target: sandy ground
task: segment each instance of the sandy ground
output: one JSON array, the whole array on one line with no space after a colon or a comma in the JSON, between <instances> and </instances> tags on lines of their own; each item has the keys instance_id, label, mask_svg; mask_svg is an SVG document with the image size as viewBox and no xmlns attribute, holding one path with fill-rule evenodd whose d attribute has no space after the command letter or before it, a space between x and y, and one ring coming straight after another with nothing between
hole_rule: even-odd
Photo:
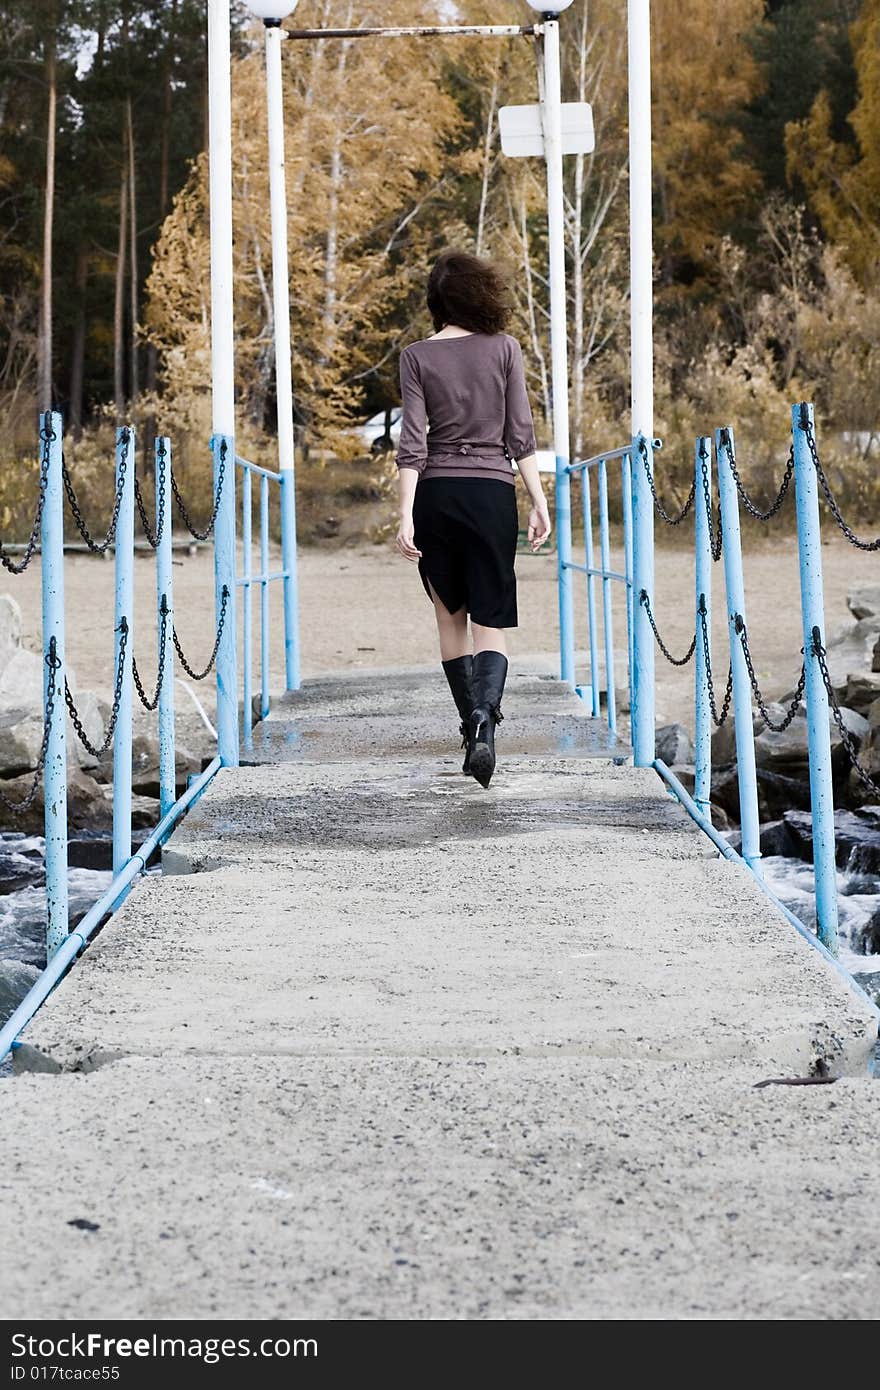
<instances>
[{"instance_id":1,"label":"sandy ground","mask_svg":"<svg viewBox=\"0 0 880 1390\"><path fill-rule=\"evenodd\" d=\"M301 549L299 570L302 664L304 676L331 669L426 663L437 660L432 614L414 566L396 556L390 546ZM792 689L799 669L801 641L796 545L793 537L749 544L746 560L747 617L759 679L771 697ZM67 651L80 685L109 695L112 681L113 563L74 553L66 560ZM558 653L558 632L555 553L517 557L520 627L509 634L511 654ZM213 581L211 552L207 547L191 557L182 551L174 566L176 623L181 643L191 663L200 668L209 657L213 637ZM693 551L658 546L656 557L656 617L665 639L675 655L683 654L693 634ZM836 535L823 547L828 632L847 621L846 594L851 585L877 578L877 561L857 554ZM136 563L135 652L145 681L155 673L155 571L151 553L139 553ZM679 672L657 654L657 714L662 723L675 719L691 724L693 663ZM4 576L3 590L14 595L23 609L26 645L39 649L39 564L35 561L22 577ZM283 678L283 635L280 584L270 586L271 685L278 688ZM714 567L716 601L712 625L717 665L727 675L722 566ZM623 589L612 583L614 626L618 643L617 686L625 686ZM584 579L575 575L577 642L586 647ZM254 593L254 660L259 662L259 595ZM199 688L207 709L213 708L213 682L209 679ZM619 547L612 551L613 566L623 567ZM280 555L272 555L272 568L280 568ZM243 596L239 589L239 632Z\"/></svg>"}]
</instances>

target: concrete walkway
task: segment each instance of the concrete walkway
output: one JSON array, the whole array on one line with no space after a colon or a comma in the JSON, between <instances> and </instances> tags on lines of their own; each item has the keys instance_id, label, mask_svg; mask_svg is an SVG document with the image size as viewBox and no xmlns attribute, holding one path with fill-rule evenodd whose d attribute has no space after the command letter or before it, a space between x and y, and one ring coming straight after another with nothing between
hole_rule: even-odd
<instances>
[{"instance_id":1,"label":"concrete walkway","mask_svg":"<svg viewBox=\"0 0 880 1390\"><path fill-rule=\"evenodd\" d=\"M0 1083L4 1154L0 1222L12 1224L20 1254L0 1275L5 1307L38 1316L420 1318L872 1317L880 1274L880 1085L865 1076L877 1022L829 965L774 910L747 873L719 858L652 773L624 765L625 752L556 681L518 664L506 698L499 773L488 792L459 774L454 715L441 675L417 671L313 680L256 732L255 765L222 772L166 848L165 874L144 880L26 1032L16 1077ZM754 1087L766 1078L828 1073L842 1078L833 1084Z\"/></svg>"}]
</instances>

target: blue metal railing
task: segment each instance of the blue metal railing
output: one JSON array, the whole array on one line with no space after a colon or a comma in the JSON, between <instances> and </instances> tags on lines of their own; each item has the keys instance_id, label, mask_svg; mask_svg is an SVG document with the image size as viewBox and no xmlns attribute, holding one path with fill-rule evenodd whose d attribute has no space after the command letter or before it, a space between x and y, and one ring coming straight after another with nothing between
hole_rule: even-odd
<instances>
[{"instance_id":1,"label":"blue metal railing","mask_svg":"<svg viewBox=\"0 0 880 1390\"><path fill-rule=\"evenodd\" d=\"M281 579L284 589L285 686L294 690L299 683L294 484L292 468L277 473L235 455L232 438L215 434L210 443L213 460L213 509L207 531L194 529L173 475L171 439L155 439L155 533L149 525L136 479L136 434L130 425L117 430L113 521L105 541L93 543L83 520L62 455L62 418L57 412L41 416L42 478L38 513L42 574L42 627L46 671L44 689L44 761L35 776L42 774L45 810L47 914L46 929L47 966L0 1032L0 1060L15 1045L18 1035L103 920L123 902L133 882L221 767L238 764L240 723L247 748L252 743L252 587L260 585L260 713L265 718L270 704L270 629L269 584ZM64 586L64 489L85 540L93 551L115 546L114 667L116 674L112 719L105 742L113 751L113 875L112 884L71 933L68 929L66 694L78 736L85 736L66 682ZM203 671L194 671L185 658L175 630L172 555L172 495L191 534L205 540L213 531L217 627L214 651ZM216 667L218 754L177 797L174 689L174 652L193 679L204 679ZM137 852L132 854L132 743L134 689L147 709L156 710L159 747L159 823ZM156 558L157 676L155 695L145 695L135 660L134 565L136 507ZM270 571L269 485L279 484L283 566ZM239 717L238 649L235 592L244 589L243 710ZM243 574L236 575L235 470L242 471ZM252 573L252 477L259 476L260 570ZM22 566L5 566L15 573L26 567L34 550L31 545Z\"/></svg>"},{"instance_id":2,"label":"blue metal railing","mask_svg":"<svg viewBox=\"0 0 880 1390\"><path fill-rule=\"evenodd\" d=\"M726 428L696 439L693 489L678 515L671 518L657 498L652 461L661 441L637 438L625 446L567 466L566 475L583 479L584 564L560 555L559 572L573 570L585 574L589 684L574 687L599 717L601 680L595 585L601 582L607 724L614 730L614 649L610 597L612 583L623 582L627 595L627 666L631 696L631 734L635 764L653 766L692 816L728 858L742 859L777 905L782 906L763 882L753 717L753 693L764 715L748 643L739 501L757 518L764 521L777 512L793 475L795 493L805 670L804 675L813 831L818 944L833 958L837 952L838 925L828 677L823 668L825 638L819 505L820 484L838 524L847 534L817 457L812 406L801 404L792 407L792 454L777 500L767 512L760 512L749 499L737 470L733 430ZM679 525L693 508L695 568L693 644L683 658L674 658L664 646L654 611L653 558L653 512L672 525ZM695 768L693 797L654 752L653 663L655 644L677 666L694 659ZM734 720L742 844L740 857L711 824L712 725L723 723L729 707ZM730 669L724 700L711 664L712 565L723 558ZM624 573L611 569L606 465L615 458L621 461ZM574 615L562 634L561 669L574 672ZM600 563L596 566L590 474L596 470ZM814 935L784 907L786 917L814 942ZM717 476L719 518L715 523L713 473ZM864 550L879 544L854 540Z\"/></svg>"},{"instance_id":3,"label":"blue metal railing","mask_svg":"<svg viewBox=\"0 0 880 1390\"><path fill-rule=\"evenodd\" d=\"M242 573L236 577L236 584L243 589L243 709L242 730L245 749L253 747L253 586L258 584L260 592L260 716L262 720L270 713L270 624L269 585L279 580L284 583L285 616L291 593L289 584L290 572L284 564L281 570L270 571L269 552L270 531L269 490L270 481L278 484L282 507L285 492L283 474L265 468L236 455L235 462L242 474L242 542L243 560ZM253 555L253 492L252 477L255 473L259 480L260 569L257 574L252 573ZM295 549L292 562L296 566Z\"/></svg>"}]
</instances>

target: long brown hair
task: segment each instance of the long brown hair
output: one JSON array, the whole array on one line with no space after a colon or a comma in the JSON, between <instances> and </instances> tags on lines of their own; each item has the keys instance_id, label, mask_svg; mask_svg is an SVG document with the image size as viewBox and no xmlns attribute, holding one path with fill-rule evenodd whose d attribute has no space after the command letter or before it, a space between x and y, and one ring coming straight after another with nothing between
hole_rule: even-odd
<instances>
[{"instance_id":1,"label":"long brown hair","mask_svg":"<svg viewBox=\"0 0 880 1390\"><path fill-rule=\"evenodd\" d=\"M506 329L510 314L509 291L503 275L492 263L465 252L449 249L439 256L429 275L426 298L436 332L449 323L477 333L494 334Z\"/></svg>"}]
</instances>

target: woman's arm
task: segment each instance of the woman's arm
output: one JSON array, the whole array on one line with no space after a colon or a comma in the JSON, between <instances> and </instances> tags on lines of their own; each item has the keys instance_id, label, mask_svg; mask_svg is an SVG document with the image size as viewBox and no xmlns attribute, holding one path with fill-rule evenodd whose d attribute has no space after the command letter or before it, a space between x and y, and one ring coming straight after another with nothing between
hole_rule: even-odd
<instances>
[{"instance_id":1,"label":"woman's arm","mask_svg":"<svg viewBox=\"0 0 880 1390\"><path fill-rule=\"evenodd\" d=\"M525 483L532 505L529 517L528 540L533 551L537 551L551 534L551 525L547 500L542 487L536 454L533 453L517 461L518 470Z\"/></svg>"},{"instance_id":2,"label":"woman's arm","mask_svg":"<svg viewBox=\"0 0 880 1390\"><path fill-rule=\"evenodd\" d=\"M400 379L403 410L400 439L397 456L400 516L400 522L395 544L399 553L410 561L418 561L421 553L414 547L413 503L419 476L424 469L427 459L427 445L426 441L427 419L425 399L414 355L404 350L400 358Z\"/></svg>"},{"instance_id":3,"label":"woman's arm","mask_svg":"<svg viewBox=\"0 0 880 1390\"><path fill-rule=\"evenodd\" d=\"M400 466L398 474L400 521L396 544L399 553L408 559L415 562L421 557L421 552L414 547L413 505L419 474L417 470L410 466Z\"/></svg>"}]
</instances>

